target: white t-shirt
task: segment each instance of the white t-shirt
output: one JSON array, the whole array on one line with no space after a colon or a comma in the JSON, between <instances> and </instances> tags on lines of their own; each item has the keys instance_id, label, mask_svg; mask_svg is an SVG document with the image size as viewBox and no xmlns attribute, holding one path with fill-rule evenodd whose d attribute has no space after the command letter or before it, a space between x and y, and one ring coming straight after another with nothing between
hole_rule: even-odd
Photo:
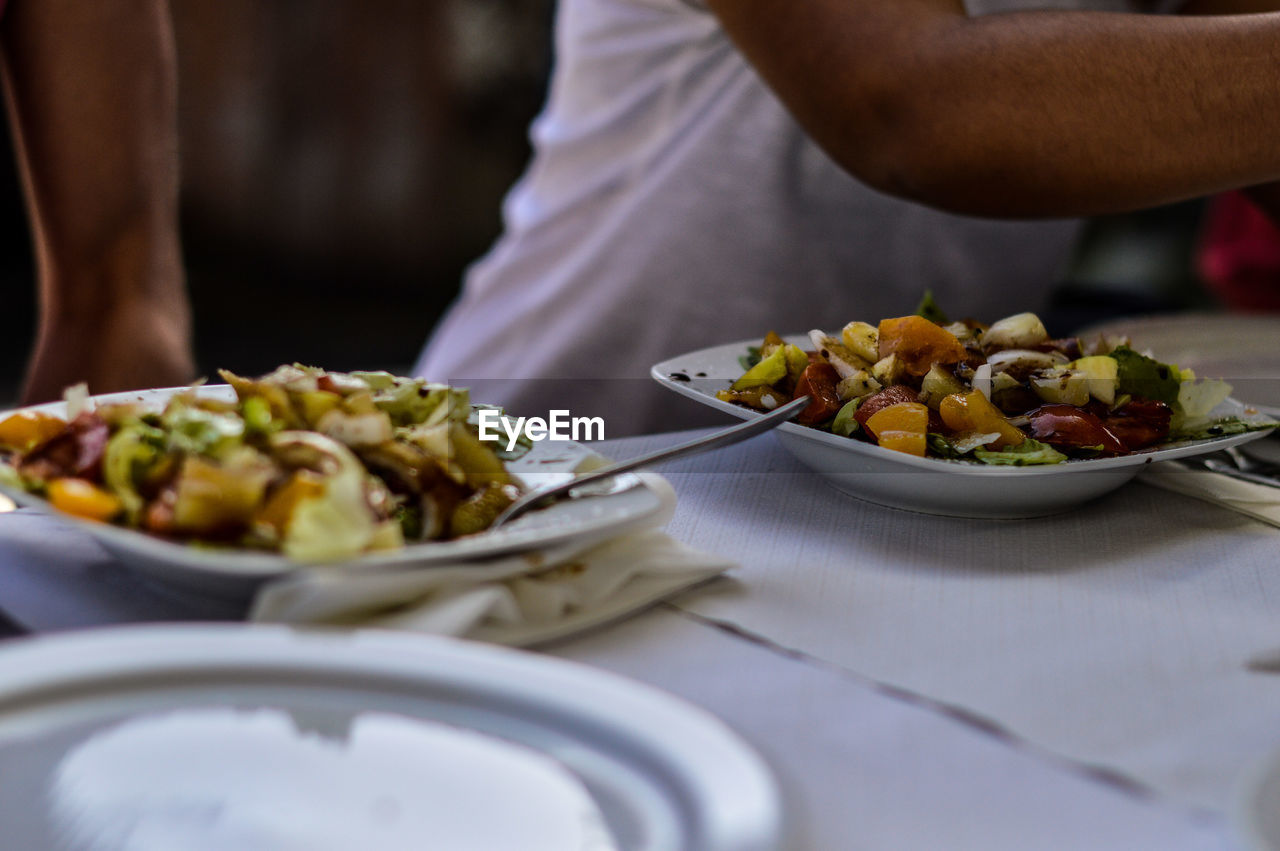
<instances>
[{"instance_id":1,"label":"white t-shirt","mask_svg":"<svg viewBox=\"0 0 1280 851\"><path fill-rule=\"evenodd\" d=\"M504 235L467 274L462 293L432 336L414 371L428 378L471 387L474 400L497 403L520 415L543 416L552 408L605 419L607 436L676 429L707 422L698 405L657 387L648 376L649 365L693 349L762 336L771 329L785 334L910 313L926 289L950 312L986 319L1041 308L1077 234L1076 222L1003 222L955 216L878 194L848 176L806 137L724 34L716 18L694 0L561 0L555 35L556 62L547 104L532 128L534 159L504 203ZM1125 1L1052 3L1056 7L1129 9ZM1009 0L971 3L974 13L1029 5Z\"/></svg>"}]
</instances>

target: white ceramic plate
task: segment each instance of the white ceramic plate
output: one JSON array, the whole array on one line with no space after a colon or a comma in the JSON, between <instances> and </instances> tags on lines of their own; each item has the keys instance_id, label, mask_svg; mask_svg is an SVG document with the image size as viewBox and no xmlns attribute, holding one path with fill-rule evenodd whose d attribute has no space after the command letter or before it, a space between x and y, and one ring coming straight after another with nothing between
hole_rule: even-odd
<instances>
[{"instance_id":1,"label":"white ceramic plate","mask_svg":"<svg viewBox=\"0 0 1280 851\"><path fill-rule=\"evenodd\" d=\"M468 561L545 548L577 539L601 539L650 520L664 508L661 497L636 477L628 477L629 487L607 495L558 503L543 511L532 512L499 530L449 541L408 545L400 550L367 555L343 563L342 567L361 570L398 569ZM156 538L131 529L78 520L53 509L45 500L19 490L0 487L16 503L49 512L94 538L119 561L158 580L190 590L236 599L249 596L262 582L304 567L279 555L248 551L196 548ZM599 457L585 445L564 441L542 441L517 460L508 463L508 469L530 487L569 478L584 462ZM94 404L139 401L160 409L168 398L186 388L165 389L111 394L94 397ZM225 385L200 387L200 394L223 398L235 398L232 389ZM65 416L65 405L59 402L33 408Z\"/></svg>"},{"instance_id":2,"label":"white ceramic plate","mask_svg":"<svg viewBox=\"0 0 1280 851\"><path fill-rule=\"evenodd\" d=\"M1245 777L1241 784L1234 811L1235 823L1244 842L1243 851L1280 851L1280 750L1269 756Z\"/></svg>"},{"instance_id":3,"label":"white ceramic plate","mask_svg":"<svg viewBox=\"0 0 1280 851\"><path fill-rule=\"evenodd\" d=\"M829 480L836 487L852 496L882 505L932 514L984 518L1025 518L1059 513L1113 490L1133 478L1145 464L1207 453L1263 437L1268 432L1255 432L1209 440L1181 443L1120 457L1072 461L1056 465L1019 467L994 466L913 456L787 422L773 431L778 441L800 461ZM653 366L650 373L661 385L689 398L744 420L756 416L753 411L715 399L715 391L727 388L743 371L738 359L755 340L720 345L679 356ZM809 349L807 337L793 336L785 339ZM1223 403L1234 412L1245 411L1238 403Z\"/></svg>"},{"instance_id":4,"label":"white ceramic plate","mask_svg":"<svg viewBox=\"0 0 1280 851\"><path fill-rule=\"evenodd\" d=\"M1201 376L1221 378L1232 384L1234 397L1263 409L1274 416L1280 416L1280 316L1195 313L1135 318L1110 322L1081 331L1081 337L1100 333L1109 336L1128 336L1136 350L1151 352L1157 359L1193 369Z\"/></svg>"},{"instance_id":5,"label":"white ceramic plate","mask_svg":"<svg viewBox=\"0 0 1280 851\"><path fill-rule=\"evenodd\" d=\"M573 663L470 642L385 632L332 632L260 626L136 626L9 641L0 651L0 817L7 847L29 849L304 849L314 851L449 849L453 851L764 851L781 847L781 811L775 783L763 762L744 742L708 713L649 687Z\"/></svg>"}]
</instances>

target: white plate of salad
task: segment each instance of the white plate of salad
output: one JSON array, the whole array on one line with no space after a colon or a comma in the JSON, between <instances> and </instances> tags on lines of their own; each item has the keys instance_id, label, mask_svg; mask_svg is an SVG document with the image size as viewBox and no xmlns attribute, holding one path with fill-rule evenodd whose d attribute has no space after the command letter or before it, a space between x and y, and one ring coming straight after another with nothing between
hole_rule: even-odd
<instances>
[{"instance_id":1,"label":"white plate of salad","mask_svg":"<svg viewBox=\"0 0 1280 851\"><path fill-rule=\"evenodd\" d=\"M927 297L919 314L876 322L852 321L832 330L724 344L677 356L652 367L651 376L675 393L745 419L804 392L816 400L797 420L776 429L777 440L804 464L850 495L886 506L932 514L984 518L1026 518L1061 512L1121 487L1149 463L1209 453L1265 436L1277 423L1254 408L1230 398L1228 385L1155 360L1117 341L1090 344L1078 339L1052 340L1035 314L1017 314L992 323L948 321Z\"/></svg>"},{"instance_id":2,"label":"white plate of salad","mask_svg":"<svg viewBox=\"0 0 1280 851\"><path fill-rule=\"evenodd\" d=\"M486 526L521 490L564 479L599 462L600 456L583 444L566 441L527 442L513 450L478 438L477 411L465 390L380 372L336 373L311 367L283 366L268 375L249 379L223 372L229 383L88 396L82 388L69 389L66 400L0 414L0 490L20 505L50 512L92 537L121 562L167 584L225 597L248 597L262 582L298 569L395 570L463 562L540 549L573 540L603 538L648 521L665 508L661 496L632 476L603 496L562 502L490 532Z\"/></svg>"}]
</instances>

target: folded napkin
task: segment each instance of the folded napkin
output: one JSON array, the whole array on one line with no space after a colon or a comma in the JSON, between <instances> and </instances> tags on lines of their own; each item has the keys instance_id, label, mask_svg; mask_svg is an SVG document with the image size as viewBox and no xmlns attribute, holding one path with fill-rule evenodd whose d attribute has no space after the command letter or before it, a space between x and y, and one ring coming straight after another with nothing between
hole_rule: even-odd
<instances>
[{"instance_id":1,"label":"folded napkin","mask_svg":"<svg viewBox=\"0 0 1280 851\"><path fill-rule=\"evenodd\" d=\"M1187 465L1177 461L1167 461L1147 466L1140 476L1139 481L1196 498L1231 509L1272 525L1280 526L1280 488L1256 484Z\"/></svg>"},{"instance_id":2,"label":"folded napkin","mask_svg":"<svg viewBox=\"0 0 1280 851\"><path fill-rule=\"evenodd\" d=\"M689 548L660 531L674 511L675 494L667 480L647 472L639 476L661 499L664 507L641 528L624 529L608 539L578 540L548 549L488 559L390 572L359 573L310 570L266 584L255 596L248 615L250 621L358 625L446 634L521 647L544 642L622 617L707 580L734 566L730 561Z\"/></svg>"}]
</instances>

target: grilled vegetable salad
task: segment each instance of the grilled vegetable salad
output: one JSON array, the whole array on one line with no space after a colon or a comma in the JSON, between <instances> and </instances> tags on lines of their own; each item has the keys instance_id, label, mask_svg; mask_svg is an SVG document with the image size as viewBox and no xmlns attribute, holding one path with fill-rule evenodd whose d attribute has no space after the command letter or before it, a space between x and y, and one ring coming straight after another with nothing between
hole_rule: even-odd
<instances>
[{"instance_id":1,"label":"grilled vegetable salad","mask_svg":"<svg viewBox=\"0 0 1280 851\"><path fill-rule=\"evenodd\" d=\"M1172 441L1208 438L1275 426L1274 422L1210 415L1229 395L1231 386L1219 380L1197 380L1192 371L1159 362L1131 348L1126 340L1051 339L1042 321L1032 313L1015 314L988 325L972 320L949 322L927 295L918 314L881 320L877 325L854 320L835 333L811 330L808 348L786 343L773 331L744 360L745 372L716 398L759 410L770 410L791 399L808 394L814 401L796 418L798 423L912 455L1002 465L1057 464L1069 459L1123 455Z\"/></svg>"},{"instance_id":2,"label":"grilled vegetable salad","mask_svg":"<svg viewBox=\"0 0 1280 851\"><path fill-rule=\"evenodd\" d=\"M338 373L294 364L253 380L222 370L221 375L235 390L236 400L215 399L192 390L175 394L161 411L126 403L90 407L83 387L68 392L68 419L25 410L0 419L0 480L46 498L54 507L82 518L127 526L170 539L277 551L299 561L331 561L371 551L400 548L407 542L447 539L481 531L520 493L499 456L477 437L467 391L381 372Z\"/></svg>"}]
</instances>

